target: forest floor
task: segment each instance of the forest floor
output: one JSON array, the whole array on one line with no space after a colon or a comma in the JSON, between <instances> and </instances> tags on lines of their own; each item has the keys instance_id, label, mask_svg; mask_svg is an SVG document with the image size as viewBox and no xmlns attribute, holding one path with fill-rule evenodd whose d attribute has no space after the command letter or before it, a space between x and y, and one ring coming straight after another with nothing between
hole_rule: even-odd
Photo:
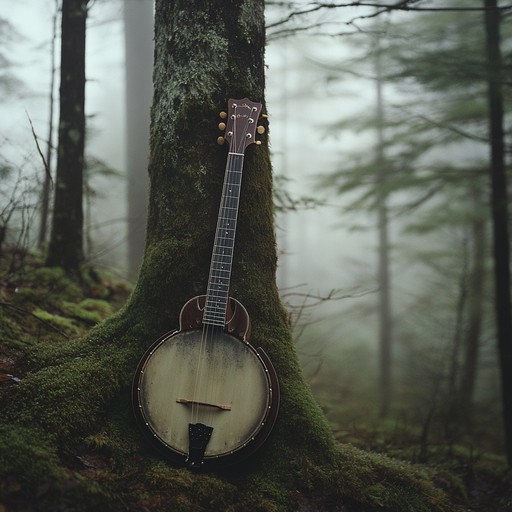
<instances>
[{"instance_id":1,"label":"forest floor","mask_svg":"<svg viewBox=\"0 0 512 512\"><path fill-rule=\"evenodd\" d=\"M105 273L89 272L89 278L80 284L71 281L58 269L44 268L37 256L11 249L4 251L0 258L0 409L11 394L8 390L23 378L25 361L32 347L58 337L62 342L84 334L93 326L112 314L123 305L130 293L130 285L121 279ZM365 450L375 452L435 470L438 485L466 510L476 511L503 512L512 510L512 473L502 457L486 449L484 439L480 445L447 444L427 442L421 427L391 418L384 422L372 420L359 416L358 420L343 420L344 412L333 410L333 406L322 402L322 394L318 392L318 398L332 424L335 436L342 443L348 443ZM6 510L0 496L0 511Z\"/></svg>"},{"instance_id":2,"label":"forest floor","mask_svg":"<svg viewBox=\"0 0 512 512\"><path fill-rule=\"evenodd\" d=\"M425 446L422 441L422 433L414 426L401 426L399 420L392 426L393 419L380 426L375 420L364 420L357 424L333 427L334 435L339 442L351 444L363 450L385 454L390 457L434 470L436 474L436 483L453 497L454 502L459 503L464 509L473 511L502 512L512 511L512 472L505 462L504 457L488 452L477 446L454 443L450 445L442 442L432 442Z\"/></svg>"}]
</instances>

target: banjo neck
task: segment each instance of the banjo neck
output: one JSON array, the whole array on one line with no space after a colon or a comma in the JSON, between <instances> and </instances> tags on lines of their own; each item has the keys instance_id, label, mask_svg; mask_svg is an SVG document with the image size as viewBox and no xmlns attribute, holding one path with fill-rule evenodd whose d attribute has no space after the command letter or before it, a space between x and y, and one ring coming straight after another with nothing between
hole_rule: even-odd
<instances>
[{"instance_id":1,"label":"banjo neck","mask_svg":"<svg viewBox=\"0 0 512 512\"><path fill-rule=\"evenodd\" d=\"M257 121L262 108L261 104L252 102L247 99L228 101L227 125L225 139L229 144L229 148L215 236L210 267L202 324L224 327L226 323L226 318L229 299L229 293L238 213L245 148L256 141L254 136ZM220 127L224 128L224 123L220 123Z\"/></svg>"},{"instance_id":2,"label":"banjo neck","mask_svg":"<svg viewBox=\"0 0 512 512\"><path fill-rule=\"evenodd\" d=\"M225 325L232 267L240 193L244 155L230 152L228 156L214 243L211 260L203 320L203 324L221 326Z\"/></svg>"}]
</instances>

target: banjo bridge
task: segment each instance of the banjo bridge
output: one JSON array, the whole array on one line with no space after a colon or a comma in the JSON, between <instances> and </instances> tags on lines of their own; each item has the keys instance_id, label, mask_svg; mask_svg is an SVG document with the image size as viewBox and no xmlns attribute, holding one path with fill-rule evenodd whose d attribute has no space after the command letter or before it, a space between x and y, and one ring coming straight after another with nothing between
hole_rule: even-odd
<instances>
[{"instance_id":1,"label":"banjo bridge","mask_svg":"<svg viewBox=\"0 0 512 512\"><path fill-rule=\"evenodd\" d=\"M177 398L175 402L180 403L186 405L199 405L216 408L222 410L226 411L230 411L231 410L231 406L223 404L216 404L212 403L193 400L189 400L184 398Z\"/></svg>"}]
</instances>

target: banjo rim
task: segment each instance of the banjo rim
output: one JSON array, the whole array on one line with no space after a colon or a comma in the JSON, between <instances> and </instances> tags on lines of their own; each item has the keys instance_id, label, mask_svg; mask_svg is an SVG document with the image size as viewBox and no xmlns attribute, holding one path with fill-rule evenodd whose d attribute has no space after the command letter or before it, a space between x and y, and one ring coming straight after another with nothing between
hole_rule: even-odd
<instances>
[{"instance_id":1,"label":"banjo rim","mask_svg":"<svg viewBox=\"0 0 512 512\"><path fill-rule=\"evenodd\" d=\"M236 343L241 343L255 355L265 375L268 385L267 407L258 427L251 434L248 439L237 447L224 453L209 455L205 453L204 458L204 464L200 467L208 469L228 466L239 462L249 456L261 447L271 433L277 418L280 399L280 390L276 372L268 356L260 346L256 348L246 341L241 340L224 330L222 334L232 339ZM172 462L182 464L186 461L187 453L180 450L165 441L153 427L144 412L141 396L141 383L147 363L157 349L168 340L179 335L201 329L192 329L188 330L172 330L164 334L159 338L146 350L137 367L132 387L132 403L134 412L138 425L147 435L147 439L152 446Z\"/></svg>"}]
</instances>

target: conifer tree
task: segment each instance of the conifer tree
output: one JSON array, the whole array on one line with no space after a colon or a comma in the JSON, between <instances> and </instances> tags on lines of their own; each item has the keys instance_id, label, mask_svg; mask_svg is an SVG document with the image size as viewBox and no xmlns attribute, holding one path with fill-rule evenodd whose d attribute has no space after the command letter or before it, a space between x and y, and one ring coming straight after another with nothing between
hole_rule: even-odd
<instances>
[{"instance_id":1,"label":"conifer tree","mask_svg":"<svg viewBox=\"0 0 512 512\"><path fill-rule=\"evenodd\" d=\"M483 292L489 279L485 263L490 255L486 234L489 221L489 198L479 191L485 190L489 181L485 159L489 110L486 105L486 59L481 49L486 45L482 10L473 12L451 12L417 15L405 24L390 25L384 40L381 58L385 60L385 79L394 99L386 104L386 160L376 167L367 150L364 154L356 151L346 155L339 169L324 178L325 187L337 187L339 194L352 193L352 207L377 209L383 197L393 197L391 210L398 212L397 221L410 233L433 233L450 227L458 229L468 240L468 262L462 332L454 334L454 339L463 336L455 355L457 362L450 366L458 372L450 377L456 381L452 421L469 425L476 382L484 313L489 308ZM343 120L332 126L341 130L354 129L365 133L381 124L369 111L353 119ZM363 73L361 62L368 67L371 55L362 60L359 56L341 69ZM387 170L386 183L376 179L384 164ZM454 244L450 241L444 254L453 253ZM416 43L404 45L404 38ZM407 219L399 213L408 212ZM468 149L473 158L467 158Z\"/></svg>"}]
</instances>

